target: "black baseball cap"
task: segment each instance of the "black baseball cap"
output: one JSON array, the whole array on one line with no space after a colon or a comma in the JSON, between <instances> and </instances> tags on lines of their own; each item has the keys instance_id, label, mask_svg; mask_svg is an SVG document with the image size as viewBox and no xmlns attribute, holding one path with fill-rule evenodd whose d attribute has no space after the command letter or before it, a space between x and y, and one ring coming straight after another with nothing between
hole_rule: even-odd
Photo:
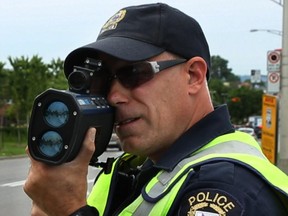
<instances>
[{"instance_id":1,"label":"black baseball cap","mask_svg":"<svg viewBox=\"0 0 288 216\"><path fill-rule=\"evenodd\" d=\"M206 61L208 68L207 75L207 79L209 78L210 60L210 51L205 36L199 23L193 18L175 8L163 3L148 4L127 7L120 10L105 23L100 32L96 41L73 51L65 58L64 71L67 78L72 71L74 65L82 65L84 61L87 57L95 57L100 53L105 53L122 60L134 62L146 60L165 51L173 53L183 58L189 59L196 56L200 56Z\"/></svg>"}]
</instances>

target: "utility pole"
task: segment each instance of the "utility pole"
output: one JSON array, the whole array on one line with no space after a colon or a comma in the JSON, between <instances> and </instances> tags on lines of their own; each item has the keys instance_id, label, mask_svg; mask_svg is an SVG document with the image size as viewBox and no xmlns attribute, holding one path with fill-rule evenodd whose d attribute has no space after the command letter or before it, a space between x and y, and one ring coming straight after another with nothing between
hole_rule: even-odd
<instances>
[{"instance_id":1,"label":"utility pole","mask_svg":"<svg viewBox=\"0 0 288 216\"><path fill-rule=\"evenodd\" d=\"M282 26L283 24L282 47L281 68L280 91L279 124L279 151L277 162L277 166L288 175L288 0L283 0L283 21Z\"/></svg>"}]
</instances>

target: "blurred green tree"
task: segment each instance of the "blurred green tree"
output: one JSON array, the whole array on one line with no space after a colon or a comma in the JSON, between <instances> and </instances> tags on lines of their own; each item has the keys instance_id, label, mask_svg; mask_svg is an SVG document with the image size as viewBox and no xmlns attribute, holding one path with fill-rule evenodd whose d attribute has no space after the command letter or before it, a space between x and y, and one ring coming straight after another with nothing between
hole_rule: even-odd
<instances>
[{"instance_id":1,"label":"blurred green tree","mask_svg":"<svg viewBox=\"0 0 288 216\"><path fill-rule=\"evenodd\" d=\"M55 59L52 59L51 63L46 66L48 66L49 76L50 74L48 86L49 88L64 89L68 89L68 85L67 80L64 73L64 61L59 58Z\"/></svg>"},{"instance_id":2,"label":"blurred green tree","mask_svg":"<svg viewBox=\"0 0 288 216\"><path fill-rule=\"evenodd\" d=\"M230 91L228 97L230 100L227 101L232 121L233 122L240 123L244 123L246 122L242 122L250 116L257 115L261 115L262 109L262 99L263 91L264 90L245 87L240 87L242 88L233 89Z\"/></svg>"},{"instance_id":3,"label":"blurred green tree","mask_svg":"<svg viewBox=\"0 0 288 216\"><path fill-rule=\"evenodd\" d=\"M219 56L211 56L211 69L210 71L211 75L208 84L210 88L210 92L212 100L215 105L226 103L228 106L231 117L232 123L241 123L251 115L261 115L262 107L262 100L263 90L259 89L256 89L251 85L239 87L241 82L240 83L240 78L232 73L232 69L228 68L228 61L224 59Z\"/></svg>"},{"instance_id":4,"label":"blurred green tree","mask_svg":"<svg viewBox=\"0 0 288 216\"><path fill-rule=\"evenodd\" d=\"M28 125L32 102L37 94L47 88L48 84L48 67L43 63L42 58L36 55L30 59L27 57L21 56L20 58L16 57L17 58L8 57L9 62L12 68L9 72L9 89L11 97L12 103L10 107L10 116L13 116L16 124L15 127L19 128L18 133L18 142L21 143L21 137L20 128Z\"/></svg>"}]
</instances>

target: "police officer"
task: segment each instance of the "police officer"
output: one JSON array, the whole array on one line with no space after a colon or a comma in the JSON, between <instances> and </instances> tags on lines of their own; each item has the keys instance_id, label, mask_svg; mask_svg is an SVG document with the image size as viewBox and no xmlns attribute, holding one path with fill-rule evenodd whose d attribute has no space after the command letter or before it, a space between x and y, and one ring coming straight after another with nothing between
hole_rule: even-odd
<instances>
[{"instance_id":1,"label":"police officer","mask_svg":"<svg viewBox=\"0 0 288 216\"><path fill-rule=\"evenodd\" d=\"M288 215L288 179L286 175L270 163L263 154L257 142L249 135L235 131L231 123L226 105L213 107L207 85L210 69L210 55L208 45L202 30L197 21L180 11L165 4L158 3L128 7L121 9L104 24L96 41L71 52L65 60L65 73L68 77L74 65L80 65L87 57L101 60L105 68L102 72L106 74L109 81L101 84L107 89L107 99L111 105L115 107L115 130L121 141L122 147L125 153L114 161L109 170L105 170L99 174L91 193L86 201L87 182L86 182L89 160L94 150L95 128L89 129L84 140L82 149L76 159L62 165L52 167L31 159L31 168L24 189L33 201L32 215L70 215L74 216L111 215L207 215L211 216L222 215Z\"/></svg>"}]
</instances>

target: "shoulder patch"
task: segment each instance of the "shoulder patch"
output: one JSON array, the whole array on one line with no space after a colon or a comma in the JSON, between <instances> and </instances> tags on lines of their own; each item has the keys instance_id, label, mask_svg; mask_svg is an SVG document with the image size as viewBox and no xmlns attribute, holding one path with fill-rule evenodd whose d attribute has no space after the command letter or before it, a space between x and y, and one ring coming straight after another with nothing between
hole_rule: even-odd
<instances>
[{"instance_id":1,"label":"shoulder patch","mask_svg":"<svg viewBox=\"0 0 288 216\"><path fill-rule=\"evenodd\" d=\"M196 216L235 216L242 216L244 211L243 207L236 198L232 195L222 190L218 189L211 189L207 188L209 189L204 189L193 191L185 196L180 206L179 215Z\"/></svg>"}]
</instances>

